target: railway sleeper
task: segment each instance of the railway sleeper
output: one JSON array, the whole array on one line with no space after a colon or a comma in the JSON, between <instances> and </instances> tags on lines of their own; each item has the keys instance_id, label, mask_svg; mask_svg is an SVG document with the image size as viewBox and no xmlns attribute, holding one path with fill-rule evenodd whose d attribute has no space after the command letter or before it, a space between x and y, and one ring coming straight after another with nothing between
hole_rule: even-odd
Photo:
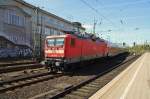
<instances>
[{"instance_id":1,"label":"railway sleeper","mask_svg":"<svg viewBox=\"0 0 150 99\"><path fill-rule=\"evenodd\" d=\"M0 87L0 90L6 89L4 87Z\"/></svg>"},{"instance_id":2,"label":"railway sleeper","mask_svg":"<svg viewBox=\"0 0 150 99\"><path fill-rule=\"evenodd\" d=\"M32 80L36 81L37 80L40 78L32 78Z\"/></svg>"},{"instance_id":3,"label":"railway sleeper","mask_svg":"<svg viewBox=\"0 0 150 99\"><path fill-rule=\"evenodd\" d=\"M82 87L82 89L89 90L97 90L99 88L95 88L90 86L86 86Z\"/></svg>"},{"instance_id":4,"label":"railway sleeper","mask_svg":"<svg viewBox=\"0 0 150 99\"><path fill-rule=\"evenodd\" d=\"M101 80L95 80L94 83L101 83L103 81Z\"/></svg>"},{"instance_id":5,"label":"railway sleeper","mask_svg":"<svg viewBox=\"0 0 150 99\"><path fill-rule=\"evenodd\" d=\"M61 92L59 89L55 89L55 90L49 93L44 96L45 98L43 99L50 99L51 98L58 93Z\"/></svg>"},{"instance_id":6,"label":"railway sleeper","mask_svg":"<svg viewBox=\"0 0 150 99\"><path fill-rule=\"evenodd\" d=\"M99 86L93 84L89 84L86 86L91 87L98 88Z\"/></svg>"},{"instance_id":7,"label":"railway sleeper","mask_svg":"<svg viewBox=\"0 0 150 99\"><path fill-rule=\"evenodd\" d=\"M79 96L84 97L90 94L88 93L87 93L79 91L74 91L76 92L72 92L71 94Z\"/></svg>"},{"instance_id":8,"label":"railway sleeper","mask_svg":"<svg viewBox=\"0 0 150 99\"><path fill-rule=\"evenodd\" d=\"M22 84L26 84L28 82L24 81L20 81L17 83Z\"/></svg>"},{"instance_id":9,"label":"railway sleeper","mask_svg":"<svg viewBox=\"0 0 150 99\"><path fill-rule=\"evenodd\" d=\"M93 85L100 86L100 83L96 82L92 82L91 84Z\"/></svg>"},{"instance_id":10,"label":"railway sleeper","mask_svg":"<svg viewBox=\"0 0 150 99\"><path fill-rule=\"evenodd\" d=\"M90 91L91 90L86 90L81 88L81 89L76 90L79 91L89 93Z\"/></svg>"},{"instance_id":11,"label":"railway sleeper","mask_svg":"<svg viewBox=\"0 0 150 99\"><path fill-rule=\"evenodd\" d=\"M31 82L32 80L31 79L27 79L26 82Z\"/></svg>"},{"instance_id":12,"label":"railway sleeper","mask_svg":"<svg viewBox=\"0 0 150 99\"><path fill-rule=\"evenodd\" d=\"M12 82L14 83L10 83L15 86L20 84L16 82Z\"/></svg>"},{"instance_id":13,"label":"railway sleeper","mask_svg":"<svg viewBox=\"0 0 150 99\"><path fill-rule=\"evenodd\" d=\"M91 90L93 89L88 89L80 88L82 89L78 89L77 91L86 93L91 94L94 92L96 92L94 91L98 89L95 89Z\"/></svg>"},{"instance_id":14,"label":"railway sleeper","mask_svg":"<svg viewBox=\"0 0 150 99\"><path fill-rule=\"evenodd\" d=\"M64 97L62 98L65 99L85 99L85 97L80 96L72 94L69 94Z\"/></svg>"},{"instance_id":15,"label":"railway sleeper","mask_svg":"<svg viewBox=\"0 0 150 99\"><path fill-rule=\"evenodd\" d=\"M8 88L12 86L13 85L8 84L7 85L3 85L4 88Z\"/></svg>"}]
</instances>

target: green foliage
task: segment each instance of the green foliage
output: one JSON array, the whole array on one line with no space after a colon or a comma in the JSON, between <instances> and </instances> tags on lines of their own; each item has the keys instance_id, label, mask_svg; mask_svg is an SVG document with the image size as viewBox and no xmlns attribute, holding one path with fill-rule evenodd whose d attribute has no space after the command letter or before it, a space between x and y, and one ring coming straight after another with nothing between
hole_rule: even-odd
<instances>
[{"instance_id":1,"label":"green foliage","mask_svg":"<svg viewBox=\"0 0 150 99\"><path fill-rule=\"evenodd\" d=\"M145 44L143 45L134 45L136 46L126 48L126 50L127 50L132 53L139 54L141 54L149 51L150 53L150 45L149 44Z\"/></svg>"}]
</instances>

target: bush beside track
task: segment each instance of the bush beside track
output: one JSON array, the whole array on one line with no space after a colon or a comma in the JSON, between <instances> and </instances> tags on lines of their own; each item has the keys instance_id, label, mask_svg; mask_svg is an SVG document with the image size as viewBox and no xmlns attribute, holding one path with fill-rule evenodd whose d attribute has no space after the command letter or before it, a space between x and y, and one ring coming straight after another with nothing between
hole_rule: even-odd
<instances>
[{"instance_id":1,"label":"bush beside track","mask_svg":"<svg viewBox=\"0 0 150 99\"><path fill-rule=\"evenodd\" d=\"M150 45L146 44L142 45L134 45L136 46L126 48L127 51L131 53L133 53L137 55L138 55L142 54L146 52L150 52Z\"/></svg>"}]
</instances>

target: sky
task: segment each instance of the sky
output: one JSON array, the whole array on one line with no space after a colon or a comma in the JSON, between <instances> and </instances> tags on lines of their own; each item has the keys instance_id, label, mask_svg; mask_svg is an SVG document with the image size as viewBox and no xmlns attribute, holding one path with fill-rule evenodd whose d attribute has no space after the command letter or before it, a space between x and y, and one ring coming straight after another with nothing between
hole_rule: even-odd
<instances>
[{"instance_id":1,"label":"sky","mask_svg":"<svg viewBox=\"0 0 150 99\"><path fill-rule=\"evenodd\" d=\"M82 23L82 24L86 29L87 32L91 32L93 31L93 27L94 21L96 24L96 33L101 37L112 42L117 43L122 43L124 42L129 45L133 45L133 42L136 42L138 44L142 44L147 41L148 42L150 42L150 0L24 0L27 2L43 9L58 16L70 21L75 22L77 21Z\"/></svg>"}]
</instances>

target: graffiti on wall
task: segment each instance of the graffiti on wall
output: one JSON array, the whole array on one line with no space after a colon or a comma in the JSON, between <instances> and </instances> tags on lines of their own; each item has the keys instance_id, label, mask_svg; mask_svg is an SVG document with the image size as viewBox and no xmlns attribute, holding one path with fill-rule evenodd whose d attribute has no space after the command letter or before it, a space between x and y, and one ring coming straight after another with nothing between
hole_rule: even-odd
<instances>
[{"instance_id":1,"label":"graffiti on wall","mask_svg":"<svg viewBox=\"0 0 150 99\"><path fill-rule=\"evenodd\" d=\"M19 57L23 58L24 57L32 57L32 50L29 48L0 48L0 58L8 58Z\"/></svg>"}]
</instances>

